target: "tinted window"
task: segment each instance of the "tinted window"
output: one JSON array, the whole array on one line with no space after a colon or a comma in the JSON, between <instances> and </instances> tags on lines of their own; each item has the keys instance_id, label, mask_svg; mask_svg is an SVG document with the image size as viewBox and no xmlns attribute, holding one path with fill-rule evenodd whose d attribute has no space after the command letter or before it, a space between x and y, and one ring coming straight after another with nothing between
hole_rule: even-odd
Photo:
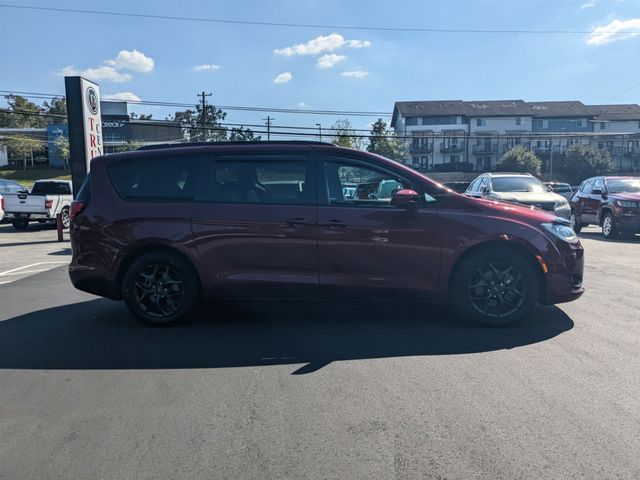
<instances>
[{"instance_id":1,"label":"tinted window","mask_svg":"<svg viewBox=\"0 0 640 480\"><path fill-rule=\"evenodd\" d=\"M309 166L305 156L284 156L266 155L262 156L222 157L210 163L206 169L207 173L198 196L198 200L226 203L271 204L295 204L300 205L315 204L315 189L310 181Z\"/></svg>"},{"instance_id":2,"label":"tinted window","mask_svg":"<svg viewBox=\"0 0 640 480\"><path fill-rule=\"evenodd\" d=\"M591 194L594 181L594 180L587 180L583 185L580 191L586 194Z\"/></svg>"},{"instance_id":3,"label":"tinted window","mask_svg":"<svg viewBox=\"0 0 640 480\"><path fill-rule=\"evenodd\" d=\"M31 194L38 195L71 195L71 190L69 183L56 182L36 182L32 189Z\"/></svg>"},{"instance_id":4,"label":"tinted window","mask_svg":"<svg viewBox=\"0 0 640 480\"><path fill-rule=\"evenodd\" d=\"M511 177L494 177L492 180L493 191L498 192L544 192L548 191L544 184L537 179L532 177L516 176Z\"/></svg>"},{"instance_id":5,"label":"tinted window","mask_svg":"<svg viewBox=\"0 0 640 480\"><path fill-rule=\"evenodd\" d=\"M110 165L108 171L114 188L120 197L128 200L149 201L187 201L193 199L195 186L196 172L196 160L188 157L180 157L176 158L166 157L155 158L148 157L118 161Z\"/></svg>"},{"instance_id":6,"label":"tinted window","mask_svg":"<svg viewBox=\"0 0 640 480\"><path fill-rule=\"evenodd\" d=\"M405 188L412 188L410 182L390 172L363 165L358 163L352 163L338 159L326 162L324 167L326 189L330 204L334 205L369 206L389 206L391 199L396 191Z\"/></svg>"}]
</instances>

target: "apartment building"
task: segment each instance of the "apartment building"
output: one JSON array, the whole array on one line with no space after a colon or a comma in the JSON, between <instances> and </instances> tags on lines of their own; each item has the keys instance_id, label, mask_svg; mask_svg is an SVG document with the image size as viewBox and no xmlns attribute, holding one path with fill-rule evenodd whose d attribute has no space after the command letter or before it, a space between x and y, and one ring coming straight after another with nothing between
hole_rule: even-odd
<instances>
[{"instance_id":1,"label":"apartment building","mask_svg":"<svg viewBox=\"0 0 640 480\"><path fill-rule=\"evenodd\" d=\"M391 124L399 136L406 140L408 153L406 164L421 170L449 171L462 170L483 171L493 169L503 153L519 144L533 151L541 158L545 170L551 169L554 158L559 159L569 145L576 144L586 144L609 150L619 170L631 170L640 168L640 105L585 105L580 101L525 102L521 100L475 101L450 100L444 101L396 102Z\"/></svg>"}]
</instances>

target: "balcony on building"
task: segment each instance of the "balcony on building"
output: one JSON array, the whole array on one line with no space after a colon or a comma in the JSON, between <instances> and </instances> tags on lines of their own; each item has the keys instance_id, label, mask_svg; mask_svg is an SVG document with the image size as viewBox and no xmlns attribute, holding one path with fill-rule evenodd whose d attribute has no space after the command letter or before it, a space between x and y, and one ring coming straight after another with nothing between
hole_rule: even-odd
<instances>
[{"instance_id":1,"label":"balcony on building","mask_svg":"<svg viewBox=\"0 0 640 480\"><path fill-rule=\"evenodd\" d=\"M456 142L444 141L440 143L440 153L459 153L463 152L465 148L465 144L464 140L459 140Z\"/></svg>"},{"instance_id":2,"label":"balcony on building","mask_svg":"<svg viewBox=\"0 0 640 480\"><path fill-rule=\"evenodd\" d=\"M498 143L493 141L483 141L480 143L474 144L472 147L472 153L476 155L490 155L498 153Z\"/></svg>"}]
</instances>

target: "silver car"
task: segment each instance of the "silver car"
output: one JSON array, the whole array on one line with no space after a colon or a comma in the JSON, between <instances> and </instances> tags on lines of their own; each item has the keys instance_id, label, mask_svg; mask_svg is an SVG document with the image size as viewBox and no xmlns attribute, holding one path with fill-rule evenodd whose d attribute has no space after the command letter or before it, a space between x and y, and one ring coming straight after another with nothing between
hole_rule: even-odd
<instances>
[{"instance_id":1,"label":"silver car","mask_svg":"<svg viewBox=\"0 0 640 480\"><path fill-rule=\"evenodd\" d=\"M486 173L479 176L470 184L465 193L470 196L519 204L541 209L554 214L559 217L569 219L572 211L566 198L552 191L537 178L527 173L503 173Z\"/></svg>"}]
</instances>

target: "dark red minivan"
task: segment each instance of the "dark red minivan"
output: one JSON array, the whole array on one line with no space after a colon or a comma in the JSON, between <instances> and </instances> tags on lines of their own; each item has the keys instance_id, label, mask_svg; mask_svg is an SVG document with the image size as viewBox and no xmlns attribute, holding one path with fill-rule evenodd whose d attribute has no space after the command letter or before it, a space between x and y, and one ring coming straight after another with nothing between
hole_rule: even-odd
<instances>
[{"instance_id":1,"label":"dark red minivan","mask_svg":"<svg viewBox=\"0 0 640 480\"><path fill-rule=\"evenodd\" d=\"M185 318L204 299L311 298L421 300L448 304L461 316L492 324L506 324L525 316L537 302L549 304L571 301L582 296L583 248L567 221L536 209L465 197L396 162L372 154L315 142L255 142L167 145L142 148L136 151L93 158L90 172L72 207L71 235L73 254L69 275L76 288L111 299L123 299L135 317L150 323L169 324Z\"/></svg>"}]
</instances>

